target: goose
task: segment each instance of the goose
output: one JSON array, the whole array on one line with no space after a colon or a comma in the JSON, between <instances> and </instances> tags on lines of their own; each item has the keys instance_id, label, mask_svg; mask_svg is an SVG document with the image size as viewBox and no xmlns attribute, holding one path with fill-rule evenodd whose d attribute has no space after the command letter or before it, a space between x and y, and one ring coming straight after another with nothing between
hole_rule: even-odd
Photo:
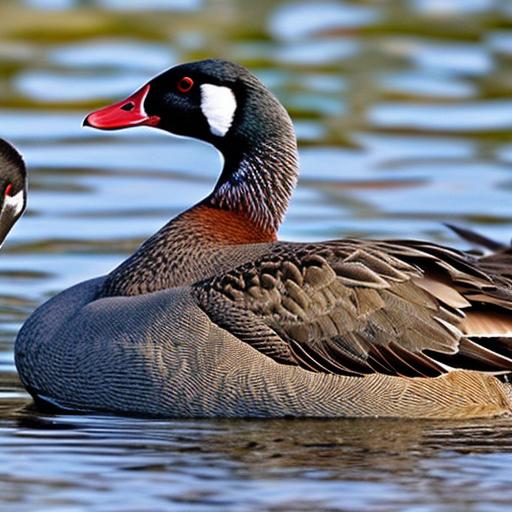
<instances>
[{"instance_id":1,"label":"goose","mask_svg":"<svg viewBox=\"0 0 512 512\"><path fill-rule=\"evenodd\" d=\"M22 215L26 207L27 190L26 175L26 168L23 160L20 154L11 144L0 138L0 247L13 226Z\"/></svg>"},{"instance_id":2,"label":"goose","mask_svg":"<svg viewBox=\"0 0 512 512\"><path fill-rule=\"evenodd\" d=\"M282 105L255 76L239 64L217 59L179 64L154 78L127 99L89 114L83 124L101 131L146 126L210 143L222 154L224 162L218 181L207 197L166 224L109 274L72 286L43 304L25 322L15 343L15 361L22 383L39 405L72 411L101 411L118 414L163 417L344 417L469 418L509 415L512 409L512 385L508 383L512 368L512 256L507 248L484 257L420 240L369 240L347 239L313 243L278 241L276 236L298 177L297 143L291 119Z\"/></svg>"}]
</instances>

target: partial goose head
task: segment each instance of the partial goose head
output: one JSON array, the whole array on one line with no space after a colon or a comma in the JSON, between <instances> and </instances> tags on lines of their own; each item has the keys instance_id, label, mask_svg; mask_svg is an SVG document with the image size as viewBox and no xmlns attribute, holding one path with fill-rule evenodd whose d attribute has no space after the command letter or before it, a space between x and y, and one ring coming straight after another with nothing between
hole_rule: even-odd
<instances>
[{"instance_id":1,"label":"partial goose head","mask_svg":"<svg viewBox=\"0 0 512 512\"><path fill-rule=\"evenodd\" d=\"M26 178L26 170L25 165L21 156L14 147L2 139L0 139L0 246L12 227L21 216L25 210L27 193Z\"/></svg>"},{"instance_id":2,"label":"partial goose head","mask_svg":"<svg viewBox=\"0 0 512 512\"><path fill-rule=\"evenodd\" d=\"M292 123L285 109L266 87L244 67L228 61L214 59L178 65L157 76L125 100L99 110L86 117L84 125L105 130L113 130L138 126L152 126L180 136L192 137L212 144L224 155L224 168L215 189L205 201L211 206L244 214L262 229L275 234L282 219L296 181L297 171L296 141Z\"/></svg>"}]
</instances>

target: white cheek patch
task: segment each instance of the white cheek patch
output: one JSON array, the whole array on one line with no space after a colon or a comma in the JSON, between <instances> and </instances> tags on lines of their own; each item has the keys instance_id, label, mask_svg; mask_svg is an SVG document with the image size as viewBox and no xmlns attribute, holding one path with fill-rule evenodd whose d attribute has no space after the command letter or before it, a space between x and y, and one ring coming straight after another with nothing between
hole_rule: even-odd
<instances>
[{"instance_id":1,"label":"white cheek patch","mask_svg":"<svg viewBox=\"0 0 512 512\"><path fill-rule=\"evenodd\" d=\"M200 86L201 92L201 109L209 125L211 133L218 136L223 136L227 133L231 126L237 106L234 94L229 87L219 86L211 84L204 84Z\"/></svg>"},{"instance_id":2,"label":"white cheek patch","mask_svg":"<svg viewBox=\"0 0 512 512\"><path fill-rule=\"evenodd\" d=\"M6 195L4 199L4 208L13 210L14 216L18 215L22 212L24 205L24 194L22 190L13 196Z\"/></svg>"}]
</instances>

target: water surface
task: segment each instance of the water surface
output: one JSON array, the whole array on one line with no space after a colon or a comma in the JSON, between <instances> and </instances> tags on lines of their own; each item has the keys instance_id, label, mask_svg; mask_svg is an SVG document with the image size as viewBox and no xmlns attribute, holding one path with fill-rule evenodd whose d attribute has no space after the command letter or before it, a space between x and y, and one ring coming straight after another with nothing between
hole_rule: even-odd
<instances>
[{"instance_id":1,"label":"water surface","mask_svg":"<svg viewBox=\"0 0 512 512\"><path fill-rule=\"evenodd\" d=\"M0 135L16 143L30 167L30 207L0 254L0 510L25 511L293 510L394 511L507 511L512 505L512 423L503 420L446 423L385 420L289 421L158 421L102 416L56 416L34 412L16 377L12 354L15 335L26 316L41 302L71 284L109 271L171 217L208 193L221 166L217 153L206 144L170 137L147 128L105 134L81 128L81 120L88 111L131 93L153 75L178 62L214 56L234 59L250 67L286 105L296 124L301 156L301 179L280 237L302 241L349 236L378 237L414 237L464 247L441 223L445 220L470 226L505 241L512 237L512 10L507 0L419 0L334 2L199 0L13 0L0 3Z\"/></svg>"}]
</instances>

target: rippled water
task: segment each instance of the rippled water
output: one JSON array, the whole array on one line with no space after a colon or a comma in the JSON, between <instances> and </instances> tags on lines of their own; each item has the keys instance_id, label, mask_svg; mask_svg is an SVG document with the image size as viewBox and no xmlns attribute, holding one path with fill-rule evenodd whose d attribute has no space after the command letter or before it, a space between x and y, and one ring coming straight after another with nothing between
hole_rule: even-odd
<instances>
[{"instance_id":1,"label":"rippled water","mask_svg":"<svg viewBox=\"0 0 512 512\"><path fill-rule=\"evenodd\" d=\"M212 56L231 58L246 64L277 94L294 116L300 143L302 176L280 236L300 240L347 236L416 237L462 246L442 225L443 220L465 224L505 241L512 236L512 7L509 0L419 0L341 2L154 0L3 0L0 9L0 136L17 143L30 167L30 207L0 254L0 510L21 511L297 510L394 511L507 511L512 505L512 423L505 421L444 423L397 421L156 421L100 416L50 416L31 410L29 397L21 390L15 374L12 351L14 336L26 316L45 299L73 283L108 271L170 217L204 196L211 189L220 164L213 148L144 129L108 134L81 129L81 119L90 109L125 96L162 69L182 61Z\"/></svg>"}]
</instances>

